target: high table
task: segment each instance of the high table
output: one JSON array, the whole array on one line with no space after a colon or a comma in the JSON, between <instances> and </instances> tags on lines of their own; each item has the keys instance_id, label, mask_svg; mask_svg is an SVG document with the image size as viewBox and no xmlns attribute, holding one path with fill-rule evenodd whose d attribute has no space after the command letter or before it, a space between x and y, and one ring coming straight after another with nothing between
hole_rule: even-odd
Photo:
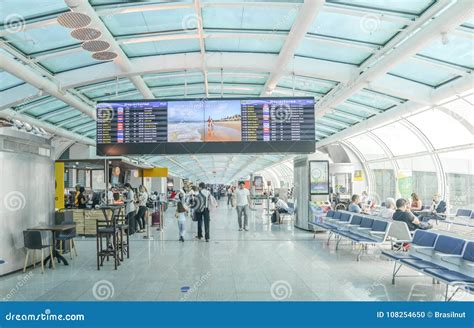
<instances>
[{"instance_id":1,"label":"high table","mask_svg":"<svg viewBox=\"0 0 474 328\"><path fill-rule=\"evenodd\" d=\"M56 248L56 233L64 231L75 228L77 226L74 224L66 224L64 225L42 225L27 229L27 230L42 231L50 231L52 232L53 240L53 257L57 258L59 263L63 262L65 266L69 264L68 263L66 259L62 256ZM50 261L49 266L51 269L53 258L52 260L49 256L44 259L44 264L45 264L49 261Z\"/></svg>"}]
</instances>

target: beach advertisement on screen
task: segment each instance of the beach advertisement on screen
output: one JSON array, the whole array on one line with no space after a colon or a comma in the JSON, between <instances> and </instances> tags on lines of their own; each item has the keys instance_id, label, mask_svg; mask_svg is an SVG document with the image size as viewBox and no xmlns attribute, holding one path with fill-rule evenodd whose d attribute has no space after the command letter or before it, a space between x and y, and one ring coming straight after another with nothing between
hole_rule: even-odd
<instances>
[{"instance_id":1,"label":"beach advertisement on screen","mask_svg":"<svg viewBox=\"0 0 474 328\"><path fill-rule=\"evenodd\" d=\"M204 121L204 109L205 101L173 101L168 103L168 109L167 113L168 117L168 142L203 142L205 134Z\"/></svg>"},{"instance_id":2,"label":"beach advertisement on screen","mask_svg":"<svg viewBox=\"0 0 474 328\"><path fill-rule=\"evenodd\" d=\"M225 101L170 101L168 104L168 142L222 142L241 141L241 110L240 101L227 100Z\"/></svg>"},{"instance_id":3,"label":"beach advertisement on screen","mask_svg":"<svg viewBox=\"0 0 474 328\"><path fill-rule=\"evenodd\" d=\"M322 195L329 194L329 161L310 161L310 195Z\"/></svg>"},{"instance_id":4,"label":"beach advertisement on screen","mask_svg":"<svg viewBox=\"0 0 474 328\"><path fill-rule=\"evenodd\" d=\"M241 105L239 100L227 100L223 101L207 101L204 107L206 120L205 123L205 135L204 137L206 142L233 142L231 141L240 142L241 140Z\"/></svg>"}]
</instances>

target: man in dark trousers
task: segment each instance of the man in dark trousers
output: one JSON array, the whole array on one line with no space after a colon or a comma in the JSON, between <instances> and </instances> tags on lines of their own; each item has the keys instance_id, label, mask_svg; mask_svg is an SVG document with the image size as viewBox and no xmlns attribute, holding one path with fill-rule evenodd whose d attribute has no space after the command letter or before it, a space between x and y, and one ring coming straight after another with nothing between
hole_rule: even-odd
<instances>
[{"instance_id":1,"label":"man in dark trousers","mask_svg":"<svg viewBox=\"0 0 474 328\"><path fill-rule=\"evenodd\" d=\"M203 236L202 233L202 225L204 221L205 238L206 242L209 242L210 236L210 214L209 209L210 193L205 187L205 185L202 181L199 185L199 191L195 197L196 203L195 213L198 224L198 233L196 237L197 239L201 240Z\"/></svg>"}]
</instances>

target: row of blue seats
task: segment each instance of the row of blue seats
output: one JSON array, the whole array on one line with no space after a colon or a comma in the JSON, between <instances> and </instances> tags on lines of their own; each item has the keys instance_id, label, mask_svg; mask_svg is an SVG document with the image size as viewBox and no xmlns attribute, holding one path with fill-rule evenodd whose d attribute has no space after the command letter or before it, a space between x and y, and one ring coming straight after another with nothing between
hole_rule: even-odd
<instances>
[{"instance_id":1,"label":"row of blue seats","mask_svg":"<svg viewBox=\"0 0 474 328\"><path fill-rule=\"evenodd\" d=\"M390 259L395 261L392 278L392 283L395 284L395 279L402 266L407 266L446 284L445 300L450 301L461 288L469 292L474 292L474 241L470 241L460 238L440 234L430 231L416 230L408 252L383 251L382 254ZM450 297L448 295L450 285L457 287Z\"/></svg>"},{"instance_id":2,"label":"row of blue seats","mask_svg":"<svg viewBox=\"0 0 474 328\"><path fill-rule=\"evenodd\" d=\"M342 238L345 238L357 244L361 244L365 246L369 244L380 244L385 242L387 238L391 223L383 218L371 217L367 215L363 215L342 211L337 211L329 210L325 217L316 218L316 221L310 222L310 224L316 227L321 228L330 232L328 239L328 244L332 235L335 235L337 240L336 249L337 249ZM359 260L363 249L362 247L356 259Z\"/></svg>"}]
</instances>

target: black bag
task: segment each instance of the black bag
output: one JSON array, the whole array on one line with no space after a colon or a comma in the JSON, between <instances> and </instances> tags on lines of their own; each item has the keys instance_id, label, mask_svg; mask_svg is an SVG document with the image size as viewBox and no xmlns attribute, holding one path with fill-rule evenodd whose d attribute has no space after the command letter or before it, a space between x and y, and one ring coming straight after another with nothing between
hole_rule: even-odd
<instances>
[{"instance_id":1,"label":"black bag","mask_svg":"<svg viewBox=\"0 0 474 328\"><path fill-rule=\"evenodd\" d=\"M192 220L193 222L197 222L198 221L197 216L195 210L192 214Z\"/></svg>"},{"instance_id":2,"label":"black bag","mask_svg":"<svg viewBox=\"0 0 474 328\"><path fill-rule=\"evenodd\" d=\"M152 209L154 208L154 201L153 199L149 197L147 200L146 207Z\"/></svg>"}]
</instances>

